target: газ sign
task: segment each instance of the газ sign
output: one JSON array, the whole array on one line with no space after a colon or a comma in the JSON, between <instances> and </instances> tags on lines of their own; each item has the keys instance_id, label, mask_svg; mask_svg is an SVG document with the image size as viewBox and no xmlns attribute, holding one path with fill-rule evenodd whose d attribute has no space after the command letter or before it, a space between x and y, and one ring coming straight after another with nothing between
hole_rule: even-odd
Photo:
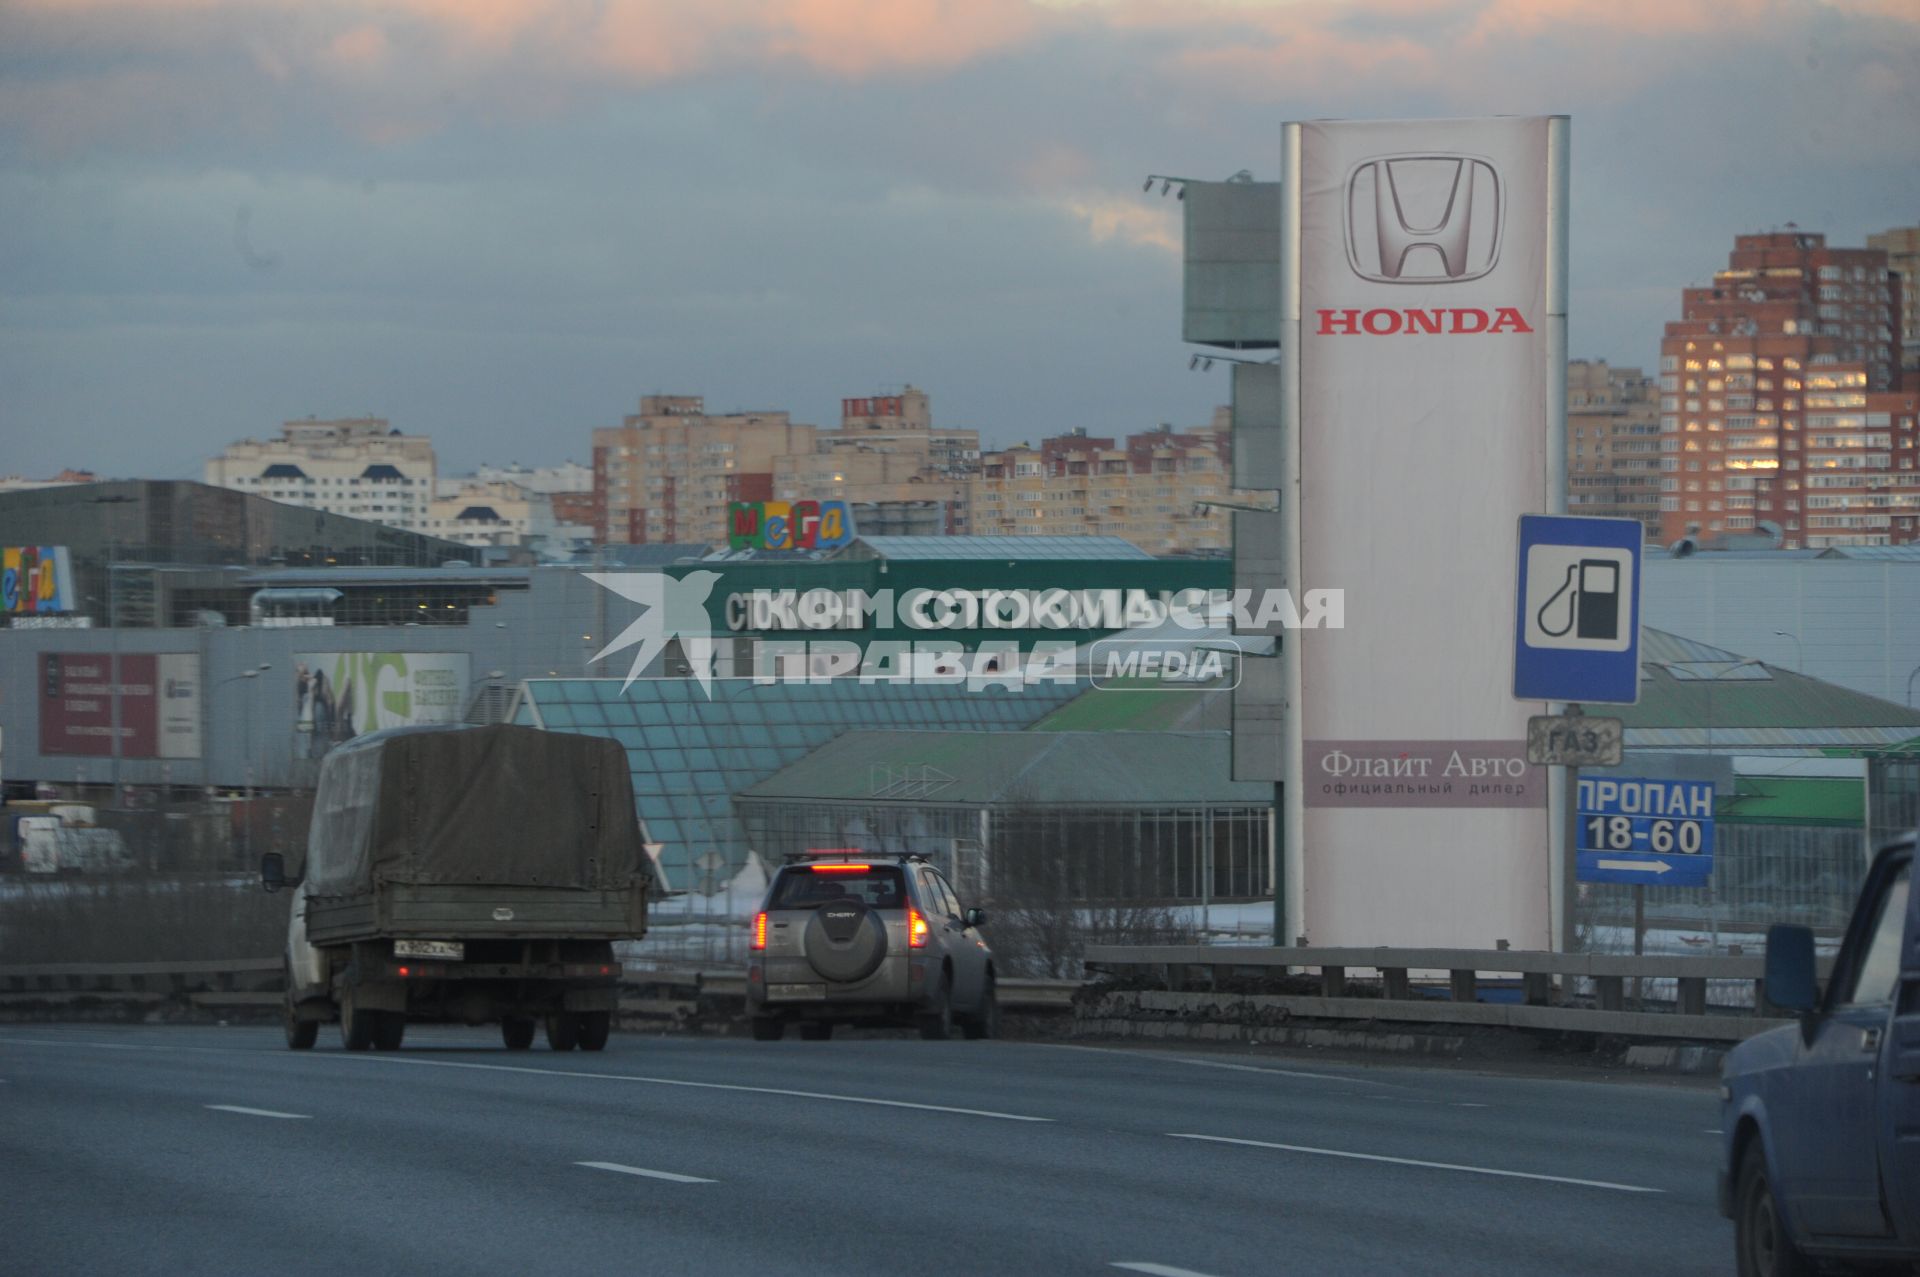
<instances>
[{"instance_id":1,"label":"\u0433\u0430\u0437 sign","mask_svg":"<svg viewBox=\"0 0 1920 1277\"><path fill-rule=\"evenodd\" d=\"M1279 502L1289 521L1285 579L1345 587L1346 629L1300 631L1280 646L1289 705L1281 845L1286 849L1286 934L1317 944L1551 948L1547 777L1524 761L1527 718L1542 707L1511 699L1512 531L1519 514L1551 510L1548 445L1564 361L1564 311L1550 282L1564 263L1564 218L1549 196L1566 151L1564 119L1509 119L1288 124L1283 153L1281 351L1288 480Z\"/></svg>"}]
</instances>

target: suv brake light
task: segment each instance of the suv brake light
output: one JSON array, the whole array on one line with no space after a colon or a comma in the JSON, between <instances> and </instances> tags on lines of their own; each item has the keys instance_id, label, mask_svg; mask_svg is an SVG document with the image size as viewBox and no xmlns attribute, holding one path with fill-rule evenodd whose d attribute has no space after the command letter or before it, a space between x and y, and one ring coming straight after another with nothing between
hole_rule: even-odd
<instances>
[{"instance_id":1,"label":"suv brake light","mask_svg":"<svg viewBox=\"0 0 1920 1277\"><path fill-rule=\"evenodd\" d=\"M910 906L908 910L908 936L910 948L922 948L926 946L929 929L927 922L917 909Z\"/></svg>"},{"instance_id":2,"label":"suv brake light","mask_svg":"<svg viewBox=\"0 0 1920 1277\"><path fill-rule=\"evenodd\" d=\"M868 864L862 863L831 863L811 865L811 872L818 874L856 873L868 873L872 867Z\"/></svg>"},{"instance_id":3,"label":"suv brake light","mask_svg":"<svg viewBox=\"0 0 1920 1277\"><path fill-rule=\"evenodd\" d=\"M753 925L752 936L750 948L755 951L766 949L768 918L767 911L761 911L756 914Z\"/></svg>"}]
</instances>

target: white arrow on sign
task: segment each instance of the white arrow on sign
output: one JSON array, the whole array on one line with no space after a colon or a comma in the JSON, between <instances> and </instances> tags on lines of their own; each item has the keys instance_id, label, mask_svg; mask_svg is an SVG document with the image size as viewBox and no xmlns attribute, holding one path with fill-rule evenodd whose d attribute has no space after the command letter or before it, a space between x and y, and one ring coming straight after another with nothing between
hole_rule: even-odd
<instances>
[{"instance_id":1,"label":"white arrow on sign","mask_svg":"<svg viewBox=\"0 0 1920 1277\"><path fill-rule=\"evenodd\" d=\"M1596 862L1596 868L1603 870L1642 872L1661 874L1668 872L1673 867L1663 860L1654 861L1601 859Z\"/></svg>"}]
</instances>

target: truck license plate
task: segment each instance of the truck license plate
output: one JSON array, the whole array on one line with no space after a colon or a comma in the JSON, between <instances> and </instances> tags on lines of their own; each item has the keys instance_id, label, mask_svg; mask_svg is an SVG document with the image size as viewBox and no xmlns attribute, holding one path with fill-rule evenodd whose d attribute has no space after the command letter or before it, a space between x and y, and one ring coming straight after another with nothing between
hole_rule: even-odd
<instances>
[{"instance_id":1,"label":"truck license plate","mask_svg":"<svg viewBox=\"0 0 1920 1277\"><path fill-rule=\"evenodd\" d=\"M455 961L464 961L464 942L454 941L397 939L394 943L395 957L433 958Z\"/></svg>"},{"instance_id":2,"label":"truck license plate","mask_svg":"<svg viewBox=\"0 0 1920 1277\"><path fill-rule=\"evenodd\" d=\"M824 1000L826 996L826 986L822 984L799 983L791 984L774 983L768 985L768 995L770 999L813 999Z\"/></svg>"}]
</instances>

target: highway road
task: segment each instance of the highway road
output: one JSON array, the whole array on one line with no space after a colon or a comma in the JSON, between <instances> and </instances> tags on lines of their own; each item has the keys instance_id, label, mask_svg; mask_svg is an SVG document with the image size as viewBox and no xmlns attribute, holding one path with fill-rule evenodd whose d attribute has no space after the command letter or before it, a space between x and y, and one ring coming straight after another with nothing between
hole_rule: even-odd
<instances>
[{"instance_id":1,"label":"highway road","mask_svg":"<svg viewBox=\"0 0 1920 1277\"><path fill-rule=\"evenodd\" d=\"M275 1028L0 1025L0 1265L9 1274L267 1273L1112 1274L1687 1274L1731 1271L1730 1228L1713 1209L1717 1103L1710 1088L1327 1063L1307 1057L892 1039L778 1043L617 1035L603 1054L506 1053L491 1029L412 1029L401 1053L346 1054L329 1026L315 1052L286 1052Z\"/></svg>"}]
</instances>

